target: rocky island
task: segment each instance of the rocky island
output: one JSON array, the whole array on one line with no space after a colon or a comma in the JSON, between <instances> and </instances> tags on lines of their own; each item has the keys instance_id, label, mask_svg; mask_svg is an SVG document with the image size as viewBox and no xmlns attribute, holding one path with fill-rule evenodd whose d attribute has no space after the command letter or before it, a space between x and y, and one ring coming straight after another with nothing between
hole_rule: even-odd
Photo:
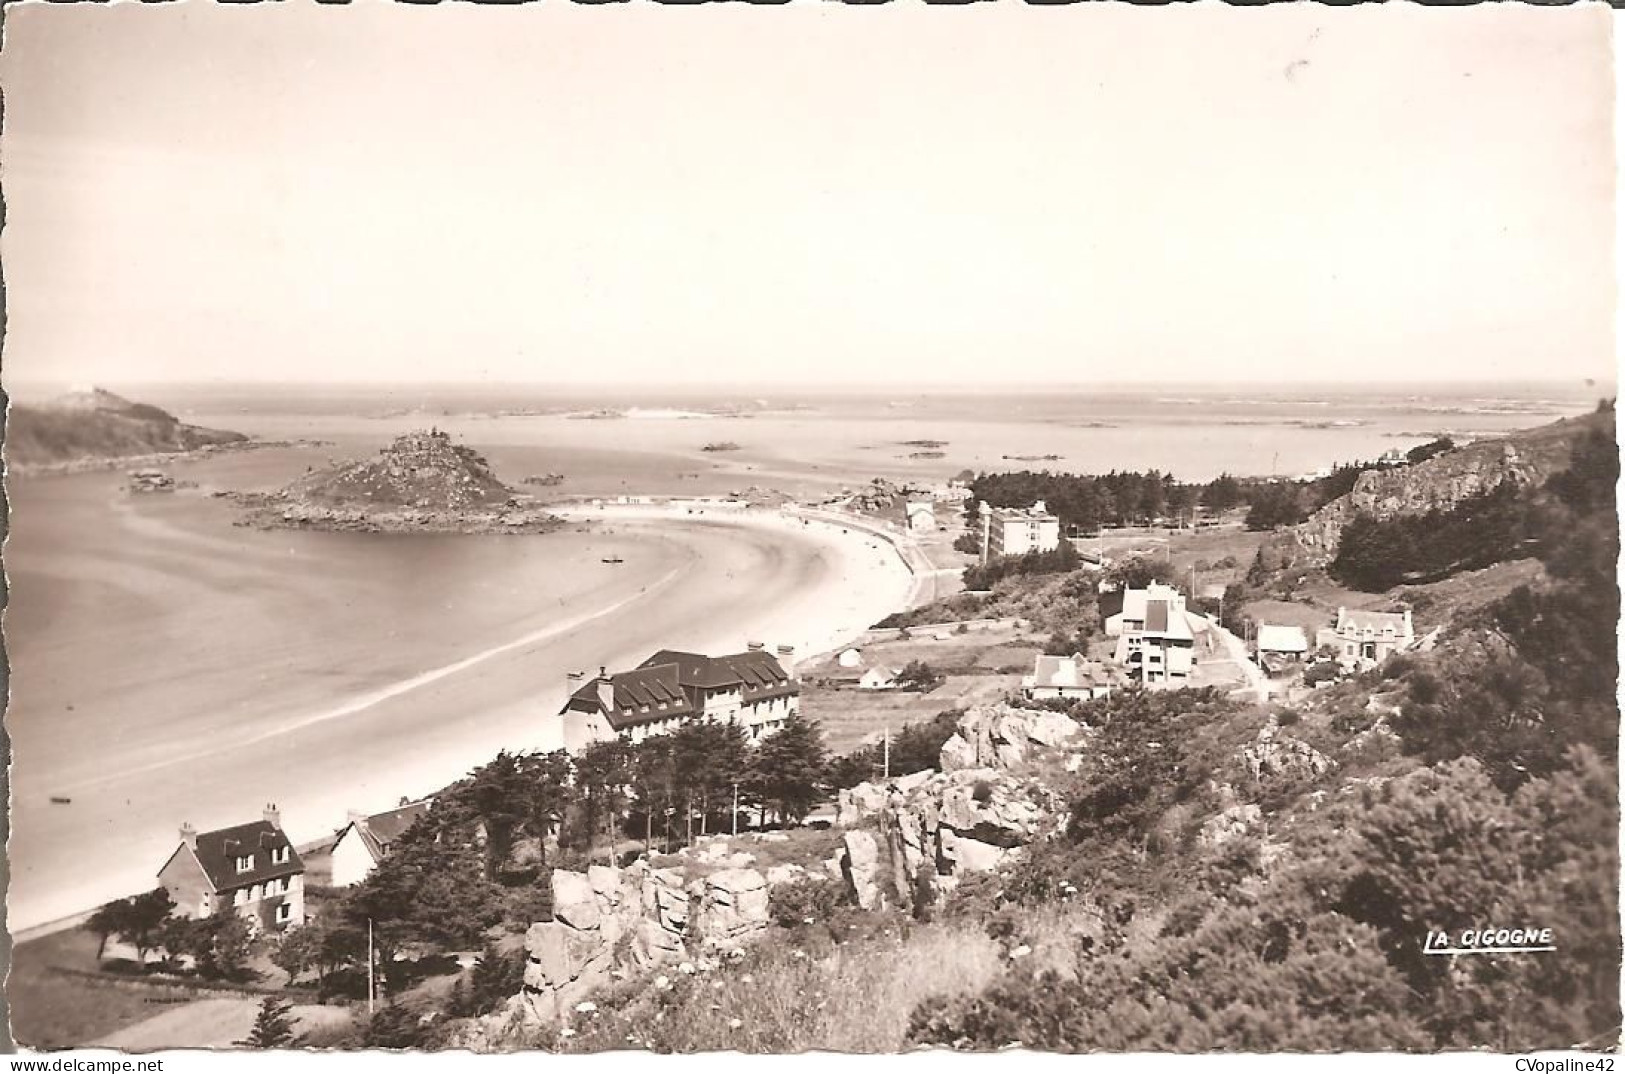
<instances>
[{"instance_id":1,"label":"rocky island","mask_svg":"<svg viewBox=\"0 0 1625 1074\"><path fill-rule=\"evenodd\" d=\"M231 493L225 494L249 509L239 524L263 528L290 528L372 532L538 533L559 529L562 521L498 479L485 458L467 446L453 443L448 433L433 429L404 434L372 458L341 463L305 475L284 489L268 493Z\"/></svg>"}]
</instances>

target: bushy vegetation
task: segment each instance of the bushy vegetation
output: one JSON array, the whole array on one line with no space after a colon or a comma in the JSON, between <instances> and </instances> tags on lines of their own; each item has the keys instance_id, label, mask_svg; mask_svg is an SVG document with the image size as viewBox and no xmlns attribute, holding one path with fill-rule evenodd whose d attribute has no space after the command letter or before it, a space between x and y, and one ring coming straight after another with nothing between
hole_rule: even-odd
<instances>
[{"instance_id":1,"label":"bushy vegetation","mask_svg":"<svg viewBox=\"0 0 1625 1074\"><path fill-rule=\"evenodd\" d=\"M926 722L906 724L892 736L889 749L882 744L869 744L833 759L829 765L828 778L832 789L848 788L880 777L884 765L892 776L903 776L938 768L941 747L955 732L964 709L947 709Z\"/></svg>"},{"instance_id":2,"label":"bushy vegetation","mask_svg":"<svg viewBox=\"0 0 1625 1074\"><path fill-rule=\"evenodd\" d=\"M1071 791L1071 822L1064 836L1034 846L981 910L990 930L1008 933L1074 902L1093 906L1099 922L1062 967L1011 968L978 995L928 1000L912 1016L911 1041L968 1048L1026 1047L1067 1050L1348 1050L1490 1048L1502 1051L1612 1046L1620 1028L1615 676L1616 457L1611 438L1600 435L1579 446L1573 467L1540 492L1537 544L1551 583L1519 590L1459 622L1437 650L1404 658L1318 694L1289 726L1341 762L1322 774L1255 776L1238 764L1236 750L1264 717L1221 699L1184 694L1124 695L1076 709L1095 730ZM1561 957L1512 955L1451 959L1423 955L1427 934L1486 927L1552 928ZM1257 807L1259 819L1227 833L1207 823ZM1365 704L1374 689L1398 710ZM1399 741L1376 733L1385 718Z\"/></svg>"},{"instance_id":3,"label":"bushy vegetation","mask_svg":"<svg viewBox=\"0 0 1625 1074\"><path fill-rule=\"evenodd\" d=\"M988 618L1015 618L1031 624L1034 630L1044 632L1064 631L1071 637L1089 637L1099 626L1097 583L1100 575L1085 569L1061 574L1010 574L993 583L991 593L984 595L962 593L889 616L878 623L879 628L896 628Z\"/></svg>"}]
</instances>

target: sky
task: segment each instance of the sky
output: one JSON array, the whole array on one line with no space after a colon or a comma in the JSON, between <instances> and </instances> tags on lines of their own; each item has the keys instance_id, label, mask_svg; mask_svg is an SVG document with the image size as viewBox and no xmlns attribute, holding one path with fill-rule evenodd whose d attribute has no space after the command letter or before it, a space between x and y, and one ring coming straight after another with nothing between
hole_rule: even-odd
<instances>
[{"instance_id":1,"label":"sky","mask_svg":"<svg viewBox=\"0 0 1625 1074\"><path fill-rule=\"evenodd\" d=\"M1614 95L1607 9L1488 5L1467 9L1285 5L1265 9L886 5L709 6L180 4L24 4L7 8L0 74L8 320L3 359L6 382L224 381L939 384L1250 383L1611 378L1614 374Z\"/></svg>"}]
</instances>

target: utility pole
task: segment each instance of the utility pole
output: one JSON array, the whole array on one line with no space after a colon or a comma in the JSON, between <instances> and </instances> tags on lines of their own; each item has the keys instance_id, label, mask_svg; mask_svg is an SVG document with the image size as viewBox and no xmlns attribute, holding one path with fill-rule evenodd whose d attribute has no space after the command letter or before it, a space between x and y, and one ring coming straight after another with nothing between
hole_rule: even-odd
<instances>
[{"instance_id":1,"label":"utility pole","mask_svg":"<svg viewBox=\"0 0 1625 1074\"><path fill-rule=\"evenodd\" d=\"M738 833L739 797L739 785L737 781L733 783L732 806L732 835L737 837Z\"/></svg>"},{"instance_id":2,"label":"utility pole","mask_svg":"<svg viewBox=\"0 0 1625 1074\"><path fill-rule=\"evenodd\" d=\"M989 556L991 521L991 508L985 500L979 504L979 512L982 519L981 564L986 567Z\"/></svg>"},{"instance_id":3,"label":"utility pole","mask_svg":"<svg viewBox=\"0 0 1625 1074\"><path fill-rule=\"evenodd\" d=\"M368 970L368 1009L369 1019L374 1014L376 989L376 967L374 951L373 926L373 920L369 915L368 920L368 950L367 954Z\"/></svg>"},{"instance_id":4,"label":"utility pole","mask_svg":"<svg viewBox=\"0 0 1625 1074\"><path fill-rule=\"evenodd\" d=\"M883 737L883 780L889 780L889 722L885 725Z\"/></svg>"}]
</instances>

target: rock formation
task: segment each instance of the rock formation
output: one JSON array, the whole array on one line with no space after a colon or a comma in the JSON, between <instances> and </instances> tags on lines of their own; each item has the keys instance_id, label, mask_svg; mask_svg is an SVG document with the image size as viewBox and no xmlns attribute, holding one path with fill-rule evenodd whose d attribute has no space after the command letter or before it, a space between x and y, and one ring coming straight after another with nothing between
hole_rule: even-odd
<instances>
[{"instance_id":1,"label":"rock formation","mask_svg":"<svg viewBox=\"0 0 1625 1074\"><path fill-rule=\"evenodd\" d=\"M1568 466L1575 436L1589 426L1589 418L1561 422L1504 438L1481 441L1444 453L1414 465L1363 472L1350 493L1328 503L1303 522L1272 542L1278 555L1292 565L1321 567L1335 557L1344 526L1358 514L1367 514L1381 519L1449 508L1473 496L1490 492L1507 480L1525 486L1539 484Z\"/></svg>"},{"instance_id":2,"label":"rock formation","mask_svg":"<svg viewBox=\"0 0 1625 1074\"><path fill-rule=\"evenodd\" d=\"M526 934L527 961L521 1005L528 1018L558 1020L598 988L608 984L618 970L649 967L690 957L713 957L737 951L768 927L768 883L755 869L726 869L690 880L678 869L656 869L641 861L625 869L594 866L583 873L555 869L553 876L554 919L533 924Z\"/></svg>"},{"instance_id":3,"label":"rock formation","mask_svg":"<svg viewBox=\"0 0 1625 1074\"><path fill-rule=\"evenodd\" d=\"M837 866L856 904L867 910L890 906L911 910L923 899L932 900L953 888L962 874L996 869L1020 848L1053 832L1062 804L1058 796L1035 778L986 767L931 774L906 791L889 791L884 806L863 818L873 826L846 831Z\"/></svg>"},{"instance_id":4,"label":"rock formation","mask_svg":"<svg viewBox=\"0 0 1625 1074\"><path fill-rule=\"evenodd\" d=\"M1241 748L1240 757L1255 782L1269 782L1275 780L1309 778L1323 774L1332 767L1333 762L1311 746L1297 739L1280 734L1277 727L1272 724L1262 729L1254 740Z\"/></svg>"},{"instance_id":5,"label":"rock formation","mask_svg":"<svg viewBox=\"0 0 1625 1074\"><path fill-rule=\"evenodd\" d=\"M1085 726L1062 713L1043 710L1025 710L1002 704L973 708L961 719L955 734L944 743L940 753L941 769L946 772L978 768L1012 768L1020 765L1038 749L1060 747L1076 741L1085 731Z\"/></svg>"},{"instance_id":6,"label":"rock formation","mask_svg":"<svg viewBox=\"0 0 1625 1074\"><path fill-rule=\"evenodd\" d=\"M529 533L557 528L560 521L499 481L484 458L465 445L454 444L448 433L434 430L403 435L373 458L342 463L309 474L277 493L237 495L238 501L251 509L244 524L273 528L300 528L366 531L431 531Z\"/></svg>"}]
</instances>

